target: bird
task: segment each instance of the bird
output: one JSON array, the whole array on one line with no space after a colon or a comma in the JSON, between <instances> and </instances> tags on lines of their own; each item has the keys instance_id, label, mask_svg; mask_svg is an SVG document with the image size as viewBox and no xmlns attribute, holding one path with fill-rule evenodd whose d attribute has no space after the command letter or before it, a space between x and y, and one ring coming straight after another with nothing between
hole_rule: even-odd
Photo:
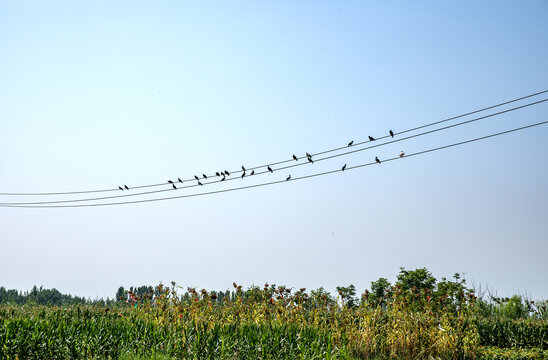
<instances>
[{"instance_id":1,"label":"bird","mask_svg":"<svg viewBox=\"0 0 548 360\"><path fill-rule=\"evenodd\" d=\"M130 190L129 189L127 185L124 185L124 187L126 190Z\"/></svg>"},{"instance_id":2,"label":"bird","mask_svg":"<svg viewBox=\"0 0 548 360\"><path fill-rule=\"evenodd\" d=\"M273 172L273 171L271 167L269 166L267 166L268 172L269 170L272 174Z\"/></svg>"},{"instance_id":3,"label":"bird","mask_svg":"<svg viewBox=\"0 0 548 360\"><path fill-rule=\"evenodd\" d=\"M172 185L173 189L176 190L177 190L177 188L173 183Z\"/></svg>"},{"instance_id":4,"label":"bird","mask_svg":"<svg viewBox=\"0 0 548 360\"><path fill-rule=\"evenodd\" d=\"M225 181L226 178L223 174L223 179L222 177L221 181Z\"/></svg>"},{"instance_id":5,"label":"bird","mask_svg":"<svg viewBox=\"0 0 548 360\"><path fill-rule=\"evenodd\" d=\"M347 164L344 164L341 170L344 171L345 171Z\"/></svg>"},{"instance_id":6,"label":"bird","mask_svg":"<svg viewBox=\"0 0 548 360\"><path fill-rule=\"evenodd\" d=\"M306 151L306 155L309 159L310 158L313 156L307 152Z\"/></svg>"},{"instance_id":7,"label":"bird","mask_svg":"<svg viewBox=\"0 0 548 360\"><path fill-rule=\"evenodd\" d=\"M378 157L375 157L375 160L379 165L381 162Z\"/></svg>"},{"instance_id":8,"label":"bird","mask_svg":"<svg viewBox=\"0 0 548 360\"><path fill-rule=\"evenodd\" d=\"M120 185L119 188L119 189L123 191L123 189Z\"/></svg>"},{"instance_id":9,"label":"bird","mask_svg":"<svg viewBox=\"0 0 548 360\"><path fill-rule=\"evenodd\" d=\"M353 140L348 143L348 147L352 146L354 141Z\"/></svg>"},{"instance_id":10,"label":"bird","mask_svg":"<svg viewBox=\"0 0 548 360\"><path fill-rule=\"evenodd\" d=\"M314 162L311 157L309 157L307 158L310 163L314 163Z\"/></svg>"},{"instance_id":11,"label":"bird","mask_svg":"<svg viewBox=\"0 0 548 360\"><path fill-rule=\"evenodd\" d=\"M241 176L242 180L244 178L246 174L245 171L244 171Z\"/></svg>"},{"instance_id":12,"label":"bird","mask_svg":"<svg viewBox=\"0 0 548 360\"><path fill-rule=\"evenodd\" d=\"M404 151L401 151L399 155L400 158L403 158L405 154Z\"/></svg>"},{"instance_id":13,"label":"bird","mask_svg":"<svg viewBox=\"0 0 548 360\"><path fill-rule=\"evenodd\" d=\"M179 183L183 183L183 182L179 177L178 179Z\"/></svg>"},{"instance_id":14,"label":"bird","mask_svg":"<svg viewBox=\"0 0 548 360\"><path fill-rule=\"evenodd\" d=\"M253 169L250 174L250 175L254 175L255 173Z\"/></svg>"},{"instance_id":15,"label":"bird","mask_svg":"<svg viewBox=\"0 0 548 360\"><path fill-rule=\"evenodd\" d=\"M242 165L241 167L244 172L246 171L245 167Z\"/></svg>"},{"instance_id":16,"label":"bird","mask_svg":"<svg viewBox=\"0 0 548 360\"><path fill-rule=\"evenodd\" d=\"M207 179L207 175L203 174L202 174L204 179Z\"/></svg>"},{"instance_id":17,"label":"bird","mask_svg":"<svg viewBox=\"0 0 548 360\"><path fill-rule=\"evenodd\" d=\"M371 137L373 136L368 136L369 140L371 141L375 141L375 138Z\"/></svg>"},{"instance_id":18,"label":"bird","mask_svg":"<svg viewBox=\"0 0 548 360\"><path fill-rule=\"evenodd\" d=\"M172 180L168 180L168 183L173 184L173 181Z\"/></svg>"},{"instance_id":19,"label":"bird","mask_svg":"<svg viewBox=\"0 0 548 360\"><path fill-rule=\"evenodd\" d=\"M198 183L200 186L204 186L203 185L199 180Z\"/></svg>"},{"instance_id":20,"label":"bird","mask_svg":"<svg viewBox=\"0 0 548 360\"><path fill-rule=\"evenodd\" d=\"M394 134L392 130L389 130L389 133L392 138L394 137Z\"/></svg>"},{"instance_id":21,"label":"bird","mask_svg":"<svg viewBox=\"0 0 548 360\"><path fill-rule=\"evenodd\" d=\"M216 176L220 177L220 173L218 172L216 172Z\"/></svg>"},{"instance_id":22,"label":"bird","mask_svg":"<svg viewBox=\"0 0 548 360\"><path fill-rule=\"evenodd\" d=\"M200 180L199 179L195 174L194 177L196 180Z\"/></svg>"},{"instance_id":23,"label":"bird","mask_svg":"<svg viewBox=\"0 0 548 360\"><path fill-rule=\"evenodd\" d=\"M293 159L296 161L298 161L298 159L294 153L293 155Z\"/></svg>"},{"instance_id":24,"label":"bird","mask_svg":"<svg viewBox=\"0 0 548 360\"><path fill-rule=\"evenodd\" d=\"M286 181L289 181L291 179L291 175L289 175L286 179Z\"/></svg>"},{"instance_id":25,"label":"bird","mask_svg":"<svg viewBox=\"0 0 548 360\"><path fill-rule=\"evenodd\" d=\"M229 176L230 176L230 173L226 170L225 169L225 174Z\"/></svg>"}]
</instances>

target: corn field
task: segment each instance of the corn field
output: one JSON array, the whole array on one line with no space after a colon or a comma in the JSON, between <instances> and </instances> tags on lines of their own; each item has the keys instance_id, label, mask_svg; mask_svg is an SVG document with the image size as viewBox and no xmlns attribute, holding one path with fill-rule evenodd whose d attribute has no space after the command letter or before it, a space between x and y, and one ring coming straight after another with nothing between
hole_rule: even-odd
<instances>
[{"instance_id":1,"label":"corn field","mask_svg":"<svg viewBox=\"0 0 548 360\"><path fill-rule=\"evenodd\" d=\"M329 300L325 295L308 293L303 289L292 293L288 289L265 286L264 289L255 288L245 293L234 283L236 292L221 299L216 293L188 288L184 295L178 295L179 288L174 283L172 287L159 286L148 294L130 294L132 300L107 307L90 305L58 307L0 305L0 359L105 359L162 357L177 359L506 359L504 352L498 351L506 347L523 347L528 355L520 358L543 359L548 357L547 322L543 320L529 321L510 321L479 318L473 310L473 297L456 307L445 306L443 299L434 301L427 295L424 300L411 304L408 297L396 293L382 305L372 306L366 302L352 307Z\"/></svg>"}]
</instances>

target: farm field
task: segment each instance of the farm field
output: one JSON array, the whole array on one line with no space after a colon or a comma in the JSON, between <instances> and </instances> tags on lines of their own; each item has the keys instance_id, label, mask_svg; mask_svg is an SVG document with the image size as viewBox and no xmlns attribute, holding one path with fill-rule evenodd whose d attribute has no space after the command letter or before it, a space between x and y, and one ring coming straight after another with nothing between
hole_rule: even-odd
<instances>
[{"instance_id":1,"label":"farm field","mask_svg":"<svg viewBox=\"0 0 548 360\"><path fill-rule=\"evenodd\" d=\"M517 298L503 299L490 303L478 298L458 279L422 287L427 281L410 286L402 276L397 284L390 287L382 277L358 299L352 286L338 288L338 297L334 297L321 288L310 292L266 284L262 288L252 287L246 290L235 283L233 291L217 292L189 288L185 291L174 283L169 287L162 285L128 291L126 297L110 303L57 306L4 304L0 306L0 359L297 359L548 359L548 321L546 317L546 303L516 302ZM424 268L405 273L413 277L424 274Z\"/></svg>"}]
</instances>

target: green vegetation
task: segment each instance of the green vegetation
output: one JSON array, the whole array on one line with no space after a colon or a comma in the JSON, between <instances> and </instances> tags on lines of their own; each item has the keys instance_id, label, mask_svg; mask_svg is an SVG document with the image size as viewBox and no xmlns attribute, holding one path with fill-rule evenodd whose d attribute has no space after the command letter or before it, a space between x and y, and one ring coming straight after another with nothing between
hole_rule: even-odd
<instances>
[{"instance_id":1,"label":"green vegetation","mask_svg":"<svg viewBox=\"0 0 548 360\"><path fill-rule=\"evenodd\" d=\"M444 278L438 283L427 269L407 270L402 268L393 286L386 278L380 278L358 299L354 285L337 287L338 297L334 297L322 288L308 292L304 289L294 290L286 287L266 284L262 288L254 286L246 290L234 283L234 291L216 292L189 288L185 291L174 283L169 288L161 284L157 287L119 288L114 301L75 304L59 306L47 306L37 300L0 305L0 359L320 359L548 359L548 322L545 301L537 304L519 298L480 300L457 273L452 281Z\"/></svg>"}]
</instances>

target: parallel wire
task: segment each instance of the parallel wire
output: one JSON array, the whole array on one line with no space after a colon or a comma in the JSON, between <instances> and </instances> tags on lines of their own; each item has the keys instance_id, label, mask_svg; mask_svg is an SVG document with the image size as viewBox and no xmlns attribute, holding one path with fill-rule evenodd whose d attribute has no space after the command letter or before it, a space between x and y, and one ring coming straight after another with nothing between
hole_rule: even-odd
<instances>
[{"instance_id":1,"label":"parallel wire","mask_svg":"<svg viewBox=\"0 0 548 360\"><path fill-rule=\"evenodd\" d=\"M399 135L435 125L453 120L481 112L498 107L522 100L548 92L548 90L542 91L487 107L463 114L423 125L410 129L394 133L394 135ZM59 195L71 195L89 193L121 191L117 188L113 188L111 189L85 190L79 191L57 192L27 193L0 193L0 195L21 196L36 196ZM295 161L290 159L248 168L247 170L253 170L268 166L266 165L274 166ZM158 183L145 185L131 186L130 189L137 189L170 185L166 182ZM328 153L342 150L347 147L339 147L311 154L313 156L322 155ZM370 142L369 140L355 143L354 146L358 146ZM375 140L379 140L390 137L390 135L379 137ZM235 170L230 173L238 174L242 172L242 170ZM192 178L183 180L183 182L194 181L194 178ZM533 105L547 100L542 100L542 101L529 104L524 106ZM156 192L169 191L169 189L156 191ZM306 155L301 157L297 159L305 159ZM511 109L507 111L511 111L522 107ZM207 177L215 177L215 174L211 175ZM154 193L152 192L140 193L143 194ZM122 195L114 197L124 197Z\"/></svg>"},{"instance_id":2,"label":"parallel wire","mask_svg":"<svg viewBox=\"0 0 548 360\"><path fill-rule=\"evenodd\" d=\"M87 207L107 206L131 204L151 202L194 197L229 192L240 190L260 187L288 182L287 180L280 180L270 182L214 191L161 198L137 200L122 202L91 204L69 205L47 205L43 206L33 205L0 205L0 207L42 208L64 208ZM544 121L508 130L480 137L446 145L408 154L402 158L407 158L445 149L482 140L522 130L546 124L548 121ZM303 176L292 178L291 181L302 180L335 173L343 172L342 168L329 171ZM370 162L352 166L348 166L344 171L356 169L377 164L375 162ZM381 162L387 162L400 159L398 155L397 157L385 159Z\"/></svg>"},{"instance_id":3,"label":"parallel wire","mask_svg":"<svg viewBox=\"0 0 548 360\"><path fill-rule=\"evenodd\" d=\"M314 160L314 162L322 161L351 154L394 143L403 141L422 136L456 127L499 115L544 102L548 100L547 98L539 101L487 115L450 125L420 133L382 143L348 151ZM110 196L80 199L62 200L50 201L28 202L8 202L0 203L0 205L31 205L50 204L69 203L95 201L136 196L147 195L176 190L169 187L169 189L157 190L137 193L133 193ZM295 163L291 165L274 169L277 171L310 164L309 162L302 162L300 163ZM181 186L177 187L178 190L201 186L198 183L193 185ZM203 186L223 182L223 180L211 181L203 182ZM267 170L255 173L253 177L259 175L266 174L270 171ZM239 177L224 179L226 181L238 180ZM370 142L368 141L353 146L357 146ZM348 149L348 147L344 147L340 149Z\"/></svg>"}]
</instances>

